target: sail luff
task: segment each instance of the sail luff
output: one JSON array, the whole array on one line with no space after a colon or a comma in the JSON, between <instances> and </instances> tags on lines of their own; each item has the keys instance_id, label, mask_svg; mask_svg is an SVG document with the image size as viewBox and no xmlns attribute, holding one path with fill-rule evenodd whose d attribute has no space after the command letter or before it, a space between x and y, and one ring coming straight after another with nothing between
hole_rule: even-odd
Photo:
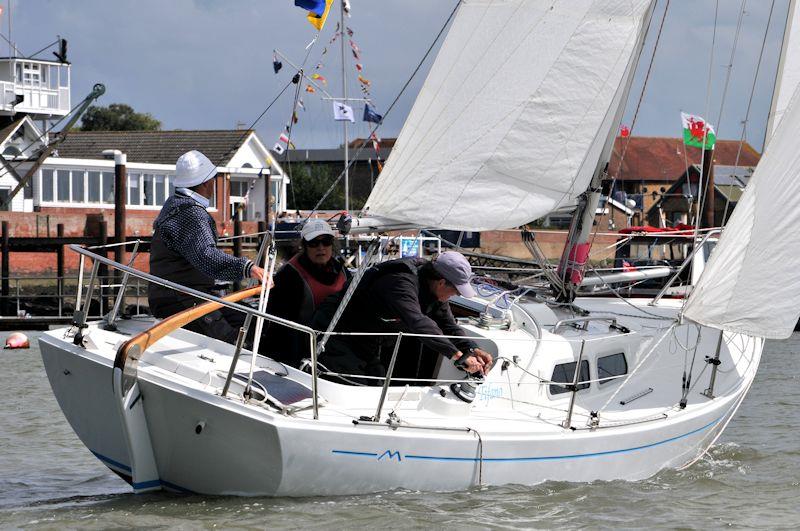
<instances>
[{"instance_id":1,"label":"sail luff","mask_svg":"<svg viewBox=\"0 0 800 531\"><path fill-rule=\"evenodd\" d=\"M653 3L649 0L576 0L568 3L539 0L464 0L368 203L369 213L421 225L463 230L484 230L519 226L555 210L585 191L608 144L608 134L620 106L635 52L644 32L642 26Z\"/></svg>"},{"instance_id":2,"label":"sail luff","mask_svg":"<svg viewBox=\"0 0 800 531\"><path fill-rule=\"evenodd\" d=\"M768 144L786 110L789 102L800 82L800 11L796 9L797 0L790 0L787 12L787 17L776 76L768 121L766 129L764 146Z\"/></svg>"}]
</instances>

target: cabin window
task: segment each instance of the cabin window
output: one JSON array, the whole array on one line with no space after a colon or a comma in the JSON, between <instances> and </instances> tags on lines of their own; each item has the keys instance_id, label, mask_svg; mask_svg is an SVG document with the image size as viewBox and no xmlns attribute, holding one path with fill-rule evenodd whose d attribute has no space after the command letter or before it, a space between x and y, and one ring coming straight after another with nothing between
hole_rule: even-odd
<instances>
[{"instance_id":1,"label":"cabin window","mask_svg":"<svg viewBox=\"0 0 800 531\"><path fill-rule=\"evenodd\" d=\"M571 383L574 381L576 362L560 364L555 366L551 379L552 382L565 383ZM586 383L578 383L577 387L578 391L589 387L589 362L584 359L581 363L581 368L578 382L588 382ZM550 384L550 394L554 395L571 392L566 387Z\"/></svg>"},{"instance_id":2,"label":"cabin window","mask_svg":"<svg viewBox=\"0 0 800 531\"><path fill-rule=\"evenodd\" d=\"M616 377L627 374L628 370L627 363L624 353L618 353L598 358L597 365L599 384L602 385L613 381L617 379Z\"/></svg>"}]
</instances>

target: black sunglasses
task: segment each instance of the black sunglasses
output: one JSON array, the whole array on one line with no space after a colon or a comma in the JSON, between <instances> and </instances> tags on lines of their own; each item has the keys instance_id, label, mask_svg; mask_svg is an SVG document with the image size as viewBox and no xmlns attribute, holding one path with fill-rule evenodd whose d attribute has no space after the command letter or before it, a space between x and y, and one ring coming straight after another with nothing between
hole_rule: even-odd
<instances>
[{"instance_id":1,"label":"black sunglasses","mask_svg":"<svg viewBox=\"0 0 800 531\"><path fill-rule=\"evenodd\" d=\"M333 245L333 237L319 237L305 243L307 247L331 246Z\"/></svg>"}]
</instances>

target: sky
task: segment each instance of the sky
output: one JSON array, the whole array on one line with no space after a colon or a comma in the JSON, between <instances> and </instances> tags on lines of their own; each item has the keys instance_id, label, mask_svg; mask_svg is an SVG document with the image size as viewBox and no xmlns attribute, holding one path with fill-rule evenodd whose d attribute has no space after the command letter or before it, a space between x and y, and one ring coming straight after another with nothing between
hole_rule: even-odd
<instances>
[{"instance_id":1,"label":"sky","mask_svg":"<svg viewBox=\"0 0 800 531\"><path fill-rule=\"evenodd\" d=\"M30 55L61 36L69 40L69 59L72 63L72 98L75 103L88 94L94 83L105 83L107 91L98 104L125 103L162 121L164 129L234 129L239 124L249 126L269 107L255 127L267 146L274 144L291 115L292 86L276 99L292 77L288 62L276 76L272 68L273 49L279 50L295 63L305 62L307 72L320 72L327 80L327 90L338 98L342 93L339 41L328 47L338 16L329 21L317 42L306 52L316 32L290 0L0 0L4 10L0 24L3 36L8 37L10 15L11 39L23 55ZM658 0L623 120L636 136L680 136L680 111L704 116L716 127L718 138L739 140L749 104L750 110L744 139L761 150L789 0ZM379 113L385 113L424 56L456 4L456 0L351 0L352 16L346 21L361 52L362 75L371 81L371 97ZM291 137L298 148L338 147L343 141L342 123L333 121L331 104L317 94L303 94L306 111L300 111ZM431 55L400 97L377 134L385 138L397 136L431 63ZM349 97L360 97L352 54L347 50L345 68ZM349 130L349 138L365 136L369 130L360 120ZM667 5L666 15L655 56L652 51ZM354 101L355 117L360 118L363 105ZM0 42L3 56L9 51L5 42ZM53 58L49 49L38 57ZM647 69L651 72L643 91Z\"/></svg>"}]
</instances>

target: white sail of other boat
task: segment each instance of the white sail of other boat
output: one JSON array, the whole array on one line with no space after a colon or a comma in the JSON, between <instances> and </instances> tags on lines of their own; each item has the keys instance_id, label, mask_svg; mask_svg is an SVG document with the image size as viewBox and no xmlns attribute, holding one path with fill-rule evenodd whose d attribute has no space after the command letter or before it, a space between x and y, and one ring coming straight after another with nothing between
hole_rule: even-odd
<instances>
[{"instance_id":1,"label":"white sail of other boat","mask_svg":"<svg viewBox=\"0 0 800 531\"><path fill-rule=\"evenodd\" d=\"M419 225L461 230L486 230L519 226L572 203L586 190L594 174L606 163L653 6L651 0L582 0L555 2L548 0L464 0L367 205L370 214Z\"/></svg>"},{"instance_id":2,"label":"white sail of other boat","mask_svg":"<svg viewBox=\"0 0 800 531\"><path fill-rule=\"evenodd\" d=\"M790 336L800 316L800 269L795 265L800 242L800 211L797 207L797 199L800 195L800 152L797 148L796 133L800 128L800 89L796 91L713 253L687 303L683 315L694 322L720 329L766 338L782 339Z\"/></svg>"}]
</instances>

